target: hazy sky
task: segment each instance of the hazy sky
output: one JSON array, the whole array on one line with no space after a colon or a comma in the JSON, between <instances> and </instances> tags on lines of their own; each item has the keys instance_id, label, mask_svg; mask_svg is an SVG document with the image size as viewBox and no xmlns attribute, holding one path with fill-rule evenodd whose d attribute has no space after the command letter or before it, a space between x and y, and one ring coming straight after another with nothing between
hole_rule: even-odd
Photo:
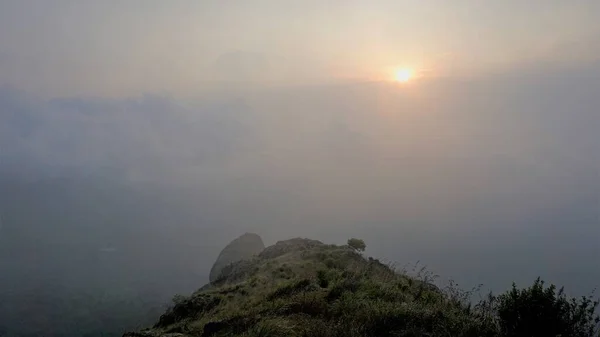
<instances>
[{"instance_id":1,"label":"hazy sky","mask_svg":"<svg viewBox=\"0 0 600 337\"><path fill-rule=\"evenodd\" d=\"M46 175L82 172L152 183L174 182L222 196L231 236L241 228L273 233L273 238L295 233L327 239L355 226L359 234L365 233L365 224L376 224L382 231L368 231L371 241L400 240L394 233L412 229L425 239L440 238L440 247L451 244L444 235L462 235L477 228L491 237L497 230L507 243L545 228L553 237L543 242L524 242L539 249L563 238L564 223L577 223L572 233L587 233L586 239L597 237L598 144L600 75L600 1L397 1L308 1L62 0L0 0L0 170ZM387 83L399 67L415 70L418 78L402 86ZM381 256L399 255L399 250L390 243L378 245ZM418 259L422 255L443 256L449 253L405 248ZM237 92L234 81L265 90ZM216 83L225 83L225 91L205 91ZM579 238L572 237L568 247L577 247ZM575 260L586 253L564 253Z\"/></svg>"},{"instance_id":2,"label":"hazy sky","mask_svg":"<svg viewBox=\"0 0 600 337\"><path fill-rule=\"evenodd\" d=\"M522 63L548 61L564 65L592 59L599 53L600 22L597 18L600 2L592 0L559 1L393 0L366 1L348 0L322 1L258 0L254 1L136 0L123 1L35 0L0 0L0 82L45 95L123 96L151 91L167 92L178 95L193 95L209 81L255 81L285 83L303 83L347 79L369 80L389 79L396 67L409 67L424 76L476 76L486 73L508 72Z\"/></svg>"},{"instance_id":3,"label":"hazy sky","mask_svg":"<svg viewBox=\"0 0 600 337\"><path fill-rule=\"evenodd\" d=\"M297 235L342 244L350 235L367 240L368 254L401 264L421 260L442 277L453 277L467 287L481 283L499 292L515 281L523 285L539 276L582 295L599 285L600 271L593 263L600 255L600 111L600 1L554 0L379 0L297 0L0 0L0 276L0 298L12 297L0 307L0 327L24 317L35 317L13 309L13 303L31 310L23 298L46 298L47 312L63 316L63 327L76 320L55 310L53 297L72 298L47 286L67 282L78 292L110 289L116 298L123 289L154 289L156 302L201 286L220 249L243 232L258 232L268 244ZM391 82L396 69L412 69L415 79L403 84Z\"/></svg>"}]
</instances>

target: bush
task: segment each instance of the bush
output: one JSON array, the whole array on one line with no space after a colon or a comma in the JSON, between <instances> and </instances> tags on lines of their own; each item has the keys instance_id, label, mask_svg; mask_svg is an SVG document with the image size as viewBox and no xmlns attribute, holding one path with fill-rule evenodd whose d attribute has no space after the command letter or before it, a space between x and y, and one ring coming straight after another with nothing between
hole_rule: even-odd
<instances>
[{"instance_id":1,"label":"bush","mask_svg":"<svg viewBox=\"0 0 600 337\"><path fill-rule=\"evenodd\" d=\"M328 272L325 270L319 270L317 273L317 277L319 286L322 288L327 288L329 285L330 278Z\"/></svg>"},{"instance_id":2,"label":"bush","mask_svg":"<svg viewBox=\"0 0 600 337\"><path fill-rule=\"evenodd\" d=\"M168 310L165 314L161 315L158 322L154 327L166 327L183 320L211 310L221 303L221 299L222 298L206 294L202 294L186 298L182 296L176 296L174 299L174 306Z\"/></svg>"},{"instance_id":3,"label":"bush","mask_svg":"<svg viewBox=\"0 0 600 337\"><path fill-rule=\"evenodd\" d=\"M590 297L583 297L579 299L568 299L564 293L563 287L557 291L554 285L544 288L544 282L538 278L531 287L519 290L514 283L512 289L496 298L496 307L499 325L502 334L507 337L518 336L579 336L583 337L598 336L598 325L600 318L594 313L599 303Z\"/></svg>"},{"instance_id":4,"label":"bush","mask_svg":"<svg viewBox=\"0 0 600 337\"><path fill-rule=\"evenodd\" d=\"M363 251L366 249L366 245L364 241L359 239L353 238L352 238L347 241L348 246L349 246L355 250L358 251L362 252Z\"/></svg>"},{"instance_id":5,"label":"bush","mask_svg":"<svg viewBox=\"0 0 600 337\"><path fill-rule=\"evenodd\" d=\"M250 328L243 336L246 337L286 337L290 335L289 329L281 324L277 324L277 322L272 322L268 321L266 322L262 322Z\"/></svg>"},{"instance_id":6,"label":"bush","mask_svg":"<svg viewBox=\"0 0 600 337\"><path fill-rule=\"evenodd\" d=\"M289 296L301 292L312 290L311 286L312 284L311 280L307 279L301 279L301 280L283 285L267 296L267 299L271 301L278 298Z\"/></svg>"}]
</instances>

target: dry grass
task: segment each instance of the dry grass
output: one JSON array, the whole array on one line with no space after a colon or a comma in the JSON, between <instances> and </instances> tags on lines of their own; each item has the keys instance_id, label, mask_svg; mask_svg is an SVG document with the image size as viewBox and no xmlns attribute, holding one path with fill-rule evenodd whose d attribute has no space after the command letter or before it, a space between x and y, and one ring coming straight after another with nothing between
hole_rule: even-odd
<instances>
[{"instance_id":1,"label":"dry grass","mask_svg":"<svg viewBox=\"0 0 600 337\"><path fill-rule=\"evenodd\" d=\"M398 271L395 266L372 259L366 259L360 254L346 246L312 245L304 250L289 250L282 254L273 254L274 258L257 258L244 264L244 271L229 273L230 277L219 281L218 285L198 292L188 298L182 300L163 316L162 323L155 327L153 333L175 332L190 336L416 336L484 336L487 328L481 327L477 317L469 312L460 301L454 300L430 283L434 277L421 267L414 276L409 276L409 272ZM203 307L197 303L215 303L219 305ZM184 312L190 313L182 318Z\"/></svg>"}]
</instances>

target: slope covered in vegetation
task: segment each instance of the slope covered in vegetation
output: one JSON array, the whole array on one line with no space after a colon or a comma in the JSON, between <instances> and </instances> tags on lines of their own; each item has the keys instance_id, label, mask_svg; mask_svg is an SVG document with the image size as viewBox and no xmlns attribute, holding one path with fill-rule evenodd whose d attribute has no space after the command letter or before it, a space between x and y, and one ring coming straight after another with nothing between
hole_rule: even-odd
<instances>
[{"instance_id":1,"label":"slope covered in vegetation","mask_svg":"<svg viewBox=\"0 0 600 337\"><path fill-rule=\"evenodd\" d=\"M510 316L511 310L520 299L520 293L503 295L497 298L492 296L473 307L469 301L469 294L451 287L443 290L423 280L400 273L375 259L363 257L360 252L364 247L364 242L349 240L349 246L327 245L315 240L293 239L268 247L255 257L235 263L226 268L218 280L204 287L188 297L176 296L173 305L152 329L124 334L129 337L156 336L251 336L255 337L286 336L337 336L341 337L378 336L525 336L523 332L532 327L531 322L519 322L516 317L511 321L502 320L498 313ZM519 309L518 317L526 317L525 312L535 312L537 317L548 317L552 314L571 315L571 324L545 331L529 331L527 336L546 336L555 331L569 331L564 335L587 336L594 333L595 325L593 318L596 302L560 302L562 291L557 298L553 287L544 290L543 283L538 282L542 295L529 300L539 304L539 299L550 299L549 303L541 303L547 308L562 307L562 312L543 313L535 306ZM522 291L525 296L535 295L535 288ZM537 326L551 325L549 321ZM510 302L512 306L502 305Z\"/></svg>"}]
</instances>

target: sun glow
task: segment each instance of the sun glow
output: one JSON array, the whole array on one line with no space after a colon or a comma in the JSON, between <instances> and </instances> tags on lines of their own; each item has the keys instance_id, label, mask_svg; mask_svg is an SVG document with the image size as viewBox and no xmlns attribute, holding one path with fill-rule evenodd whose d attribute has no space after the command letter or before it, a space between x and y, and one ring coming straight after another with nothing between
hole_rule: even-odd
<instances>
[{"instance_id":1,"label":"sun glow","mask_svg":"<svg viewBox=\"0 0 600 337\"><path fill-rule=\"evenodd\" d=\"M408 82L413 77L413 73L412 70L408 69L398 69L400 70L396 70L394 79L395 79L396 82L400 82L403 83Z\"/></svg>"}]
</instances>

